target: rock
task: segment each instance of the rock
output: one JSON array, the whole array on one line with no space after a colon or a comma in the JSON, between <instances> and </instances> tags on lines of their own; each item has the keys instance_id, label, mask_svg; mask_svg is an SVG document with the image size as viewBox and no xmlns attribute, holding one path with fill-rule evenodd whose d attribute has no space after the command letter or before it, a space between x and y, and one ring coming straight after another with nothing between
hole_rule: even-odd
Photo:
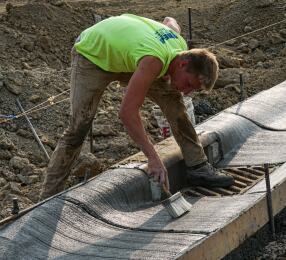
<instances>
[{"instance_id":1,"label":"rock","mask_svg":"<svg viewBox=\"0 0 286 260\"><path fill-rule=\"evenodd\" d=\"M37 175L32 175L28 177L31 184L32 184L36 183L40 181L40 177Z\"/></svg>"},{"instance_id":2,"label":"rock","mask_svg":"<svg viewBox=\"0 0 286 260\"><path fill-rule=\"evenodd\" d=\"M281 51L281 56L282 56L286 57L286 47L284 47Z\"/></svg>"},{"instance_id":3,"label":"rock","mask_svg":"<svg viewBox=\"0 0 286 260\"><path fill-rule=\"evenodd\" d=\"M39 178L42 182L44 180L44 176L46 171L46 168L36 168L34 172L34 176L35 175L39 176Z\"/></svg>"},{"instance_id":4,"label":"rock","mask_svg":"<svg viewBox=\"0 0 286 260\"><path fill-rule=\"evenodd\" d=\"M6 169L2 171L1 170L1 174L7 181L11 182L12 181L16 181L17 179L17 178L16 174Z\"/></svg>"},{"instance_id":5,"label":"rock","mask_svg":"<svg viewBox=\"0 0 286 260\"><path fill-rule=\"evenodd\" d=\"M229 46L233 46L238 42L234 39L232 40L228 40L230 41L225 42L225 45Z\"/></svg>"},{"instance_id":6,"label":"rock","mask_svg":"<svg viewBox=\"0 0 286 260\"><path fill-rule=\"evenodd\" d=\"M21 175L23 174L18 174L17 177L20 182L26 185L32 184L40 181L40 177L36 175L27 176Z\"/></svg>"},{"instance_id":7,"label":"rock","mask_svg":"<svg viewBox=\"0 0 286 260\"><path fill-rule=\"evenodd\" d=\"M105 150L109 148L110 146L110 144L106 142L104 143L97 143L95 147L94 148L94 152L104 151Z\"/></svg>"},{"instance_id":8,"label":"rock","mask_svg":"<svg viewBox=\"0 0 286 260\"><path fill-rule=\"evenodd\" d=\"M9 191L8 190L4 190L0 189L0 200L3 204L5 198L5 196L6 198L9 193ZM0 205L0 212L1 210L1 203Z\"/></svg>"},{"instance_id":9,"label":"rock","mask_svg":"<svg viewBox=\"0 0 286 260\"><path fill-rule=\"evenodd\" d=\"M235 49L242 52L243 53L249 53L250 52L250 48L248 48L248 44L244 43L241 44Z\"/></svg>"},{"instance_id":10,"label":"rock","mask_svg":"<svg viewBox=\"0 0 286 260\"><path fill-rule=\"evenodd\" d=\"M7 182L4 178L0 177L0 188L4 187L7 183Z\"/></svg>"},{"instance_id":11,"label":"rock","mask_svg":"<svg viewBox=\"0 0 286 260\"><path fill-rule=\"evenodd\" d=\"M17 174L17 177L19 181L20 182L26 185L30 184L29 176L24 176L21 174Z\"/></svg>"},{"instance_id":12,"label":"rock","mask_svg":"<svg viewBox=\"0 0 286 260\"><path fill-rule=\"evenodd\" d=\"M10 183L10 188L12 193L21 194L22 194L21 190L20 189L20 185L18 183L14 182L10 182L9 185Z\"/></svg>"},{"instance_id":13,"label":"rock","mask_svg":"<svg viewBox=\"0 0 286 260\"><path fill-rule=\"evenodd\" d=\"M50 1L51 5L53 5L59 7L66 5L66 2L63 0L52 0Z\"/></svg>"},{"instance_id":14,"label":"rock","mask_svg":"<svg viewBox=\"0 0 286 260\"><path fill-rule=\"evenodd\" d=\"M45 165L47 160L46 157L45 158L44 153L41 151L38 152L40 153L35 153L31 156L33 163L37 165L42 164L44 163Z\"/></svg>"},{"instance_id":15,"label":"rock","mask_svg":"<svg viewBox=\"0 0 286 260\"><path fill-rule=\"evenodd\" d=\"M143 125L144 129L147 129L152 127L151 124L145 117L141 116L141 121Z\"/></svg>"},{"instance_id":16,"label":"rock","mask_svg":"<svg viewBox=\"0 0 286 260\"><path fill-rule=\"evenodd\" d=\"M13 122L11 120L10 122L6 127L6 128L9 132L13 132L17 131L18 127L19 126L15 123L11 123Z\"/></svg>"},{"instance_id":17,"label":"rock","mask_svg":"<svg viewBox=\"0 0 286 260\"><path fill-rule=\"evenodd\" d=\"M276 56L280 53L279 52L278 48L274 47L270 47L270 49L269 47L267 51L269 55L270 54L271 56L274 55L272 56Z\"/></svg>"},{"instance_id":18,"label":"rock","mask_svg":"<svg viewBox=\"0 0 286 260\"><path fill-rule=\"evenodd\" d=\"M20 174L23 174L21 175L26 176L33 175L36 168L36 166L32 164L27 164L29 165L26 165L21 169Z\"/></svg>"},{"instance_id":19,"label":"rock","mask_svg":"<svg viewBox=\"0 0 286 260\"><path fill-rule=\"evenodd\" d=\"M281 36L281 37L286 38L286 29L283 29L279 31L279 32Z\"/></svg>"},{"instance_id":20,"label":"rock","mask_svg":"<svg viewBox=\"0 0 286 260\"><path fill-rule=\"evenodd\" d=\"M7 14L8 13L15 7L9 2L8 2L5 7L6 9Z\"/></svg>"},{"instance_id":21,"label":"rock","mask_svg":"<svg viewBox=\"0 0 286 260\"><path fill-rule=\"evenodd\" d=\"M253 18L249 16L247 17L243 20L243 23L247 25L248 24L253 21Z\"/></svg>"},{"instance_id":22,"label":"rock","mask_svg":"<svg viewBox=\"0 0 286 260\"><path fill-rule=\"evenodd\" d=\"M97 137L100 136L116 136L116 132L114 131L110 125L97 125L93 130L93 136Z\"/></svg>"},{"instance_id":23,"label":"rock","mask_svg":"<svg viewBox=\"0 0 286 260\"><path fill-rule=\"evenodd\" d=\"M226 53L221 53L216 55L219 63L219 65L221 69L228 68L239 68L241 66L242 60L238 58L232 56Z\"/></svg>"},{"instance_id":24,"label":"rock","mask_svg":"<svg viewBox=\"0 0 286 260\"><path fill-rule=\"evenodd\" d=\"M87 169L90 169L90 173L92 175L88 177L90 177L94 176L101 172L102 166L95 156L93 154L89 153L85 154L84 154L79 157L71 171L71 174L78 177L84 177Z\"/></svg>"},{"instance_id":25,"label":"rock","mask_svg":"<svg viewBox=\"0 0 286 260\"><path fill-rule=\"evenodd\" d=\"M4 85L8 91L9 91L14 94L19 95L22 93L22 89L21 87L16 85L11 82L6 81L5 80Z\"/></svg>"},{"instance_id":26,"label":"rock","mask_svg":"<svg viewBox=\"0 0 286 260\"><path fill-rule=\"evenodd\" d=\"M33 134L29 131L23 129L19 129L17 132L17 136L18 135L25 138L29 139L33 139Z\"/></svg>"},{"instance_id":27,"label":"rock","mask_svg":"<svg viewBox=\"0 0 286 260\"><path fill-rule=\"evenodd\" d=\"M247 25L247 26L244 27L244 32L247 33L253 31L253 28L252 27Z\"/></svg>"},{"instance_id":28,"label":"rock","mask_svg":"<svg viewBox=\"0 0 286 260\"><path fill-rule=\"evenodd\" d=\"M23 48L28 51L31 52L35 51L34 50L34 42L30 41L27 41L22 43L22 48Z\"/></svg>"},{"instance_id":29,"label":"rock","mask_svg":"<svg viewBox=\"0 0 286 260\"><path fill-rule=\"evenodd\" d=\"M200 102L194 104L195 112L196 115L202 115L206 114L207 115L212 115L216 113L216 109L213 107L211 105L208 101L202 100L198 101Z\"/></svg>"},{"instance_id":30,"label":"rock","mask_svg":"<svg viewBox=\"0 0 286 260\"><path fill-rule=\"evenodd\" d=\"M251 50L252 48L252 50L257 48L259 45L259 41L256 39L252 39L250 40L248 45Z\"/></svg>"},{"instance_id":31,"label":"rock","mask_svg":"<svg viewBox=\"0 0 286 260\"><path fill-rule=\"evenodd\" d=\"M255 4L255 7L262 8L268 7L274 4L275 0L257 0Z\"/></svg>"},{"instance_id":32,"label":"rock","mask_svg":"<svg viewBox=\"0 0 286 260\"><path fill-rule=\"evenodd\" d=\"M25 77L24 72L20 71L12 71L7 74L7 78L5 78L4 85L9 91L17 95L21 94L23 90L23 84Z\"/></svg>"},{"instance_id":33,"label":"rock","mask_svg":"<svg viewBox=\"0 0 286 260\"><path fill-rule=\"evenodd\" d=\"M252 56L252 58L253 58L255 62L257 62L261 61L261 62L265 61L267 57L266 57L265 53L261 50L260 49L256 49Z\"/></svg>"},{"instance_id":34,"label":"rock","mask_svg":"<svg viewBox=\"0 0 286 260\"><path fill-rule=\"evenodd\" d=\"M22 62L22 65L23 69L31 70L33 68L26 62Z\"/></svg>"},{"instance_id":35,"label":"rock","mask_svg":"<svg viewBox=\"0 0 286 260\"><path fill-rule=\"evenodd\" d=\"M0 80L0 87L1 89L4 85L4 81L2 80Z\"/></svg>"},{"instance_id":36,"label":"rock","mask_svg":"<svg viewBox=\"0 0 286 260\"><path fill-rule=\"evenodd\" d=\"M215 88L221 88L226 86L227 85L235 83L239 83L239 76L240 70L235 68L229 68L225 69L222 69L220 70L218 80L216 81Z\"/></svg>"},{"instance_id":37,"label":"rock","mask_svg":"<svg viewBox=\"0 0 286 260\"><path fill-rule=\"evenodd\" d=\"M3 187L0 189L0 192L7 191L11 190L10 189L10 182L8 183Z\"/></svg>"},{"instance_id":38,"label":"rock","mask_svg":"<svg viewBox=\"0 0 286 260\"><path fill-rule=\"evenodd\" d=\"M51 38L48 36L39 36L38 41L39 46L47 53L48 52L51 50ZM47 58L43 59L46 60L46 59Z\"/></svg>"},{"instance_id":39,"label":"rock","mask_svg":"<svg viewBox=\"0 0 286 260\"><path fill-rule=\"evenodd\" d=\"M12 155L10 151L6 150L0 150L0 160L10 160L12 157Z\"/></svg>"},{"instance_id":40,"label":"rock","mask_svg":"<svg viewBox=\"0 0 286 260\"><path fill-rule=\"evenodd\" d=\"M264 66L263 62L259 61L255 66L256 69L260 68L264 68Z\"/></svg>"},{"instance_id":41,"label":"rock","mask_svg":"<svg viewBox=\"0 0 286 260\"><path fill-rule=\"evenodd\" d=\"M42 142L42 143L47 145L53 149L55 149L57 142L47 135L43 134L39 134L40 138L40 139Z\"/></svg>"},{"instance_id":42,"label":"rock","mask_svg":"<svg viewBox=\"0 0 286 260\"><path fill-rule=\"evenodd\" d=\"M41 100L41 96L37 95L38 94L33 94L29 99L30 102L35 103L39 102Z\"/></svg>"},{"instance_id":43,"label":"rock","mask_svg":"<svg viewBox=\"0 0 286 260\"><path fill-rule=\"evenodd\" d=\"M269 37L272 44L278 44L286 42L286 39L282 38L280 34L278 33L271 33L273 34L269 34Z\"/></svg>"},{"instance_id":44,"label":"rock","mask_svg":"<svg viewBox=\"0 0 286 260\"><path fill-rule=\"evenodd\" d=\"M7 137L4 135L0 135L0 148L4 150L11 150L15 148L15 146L11 140Z\"/></svg>"},{"instance_id":45,"label":"rock","mask_svg":"<svg viewBox=\"0 0 286 260\"><path fill-rule=\"evenodd\" d=\"M20 170L24 168L25 166L29 165L29 160L27 158L23 158L16 156L14 156L10 161L9 163L10 167L16 169Z\"/></svg>"},{"instance_id":46,"label":"rock","mask_svg":"<svg viewBox=\"0 0 286 260\"><path fill-rule=\"evenodd\" d=\"M35 203L39 202L39 198L40 196L39 192L35 190L31 190L27 195L28 199L29 199L34 203Z\"/></svg>"},{"instance_id":47,"label":"rock","mask_svg":"<svg viewBox=\"0 0 286 260\"><path fill-rule=\"evenodd\" d=\"M241 93L240 85L238 84L230 84L226 86L225 85L225 89L230 89L234 91L239 94Z\"/></svg>"}]
</instances>

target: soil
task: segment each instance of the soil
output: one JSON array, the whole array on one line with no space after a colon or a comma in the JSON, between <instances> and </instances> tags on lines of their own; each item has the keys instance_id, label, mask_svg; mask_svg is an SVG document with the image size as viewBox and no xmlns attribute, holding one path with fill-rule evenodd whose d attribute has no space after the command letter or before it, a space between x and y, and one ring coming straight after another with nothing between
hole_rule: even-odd
<instances>
[{"instance_id":1,"label":"soil","mask_svg":"<svg viewBox=\"0 0 286 260\"><path fill-rule=\"evenodd\" d=\"M256 32L251 32L286 19L286 0L217 0L209 1L165 0L164 2L152 0L144 0L124 1L120 0L76 1L51 0L41 1L0 1L0 115L18 115L17 97L25 110L36 108L41 109L28 115L49 156L55 148L57 141L68 123L69 109L68 95L70 71L70 51L75 40L82 30L94 24L99 16L103 19L110 16L125 13L137 14L161 21L167 16L175 17L182 28L183 37L188 38L188 27L187 8L192 7L192 41L194 47L209 47L217 55L220 65L220 75L215 87L210 94L194 93L192 97L195 109L196 121L198 123L245 98L276 85L286 79L286 32L285 21ZM11 212L12 198L17 196L21 210L37 202L47 162L45 155L38 145L24 117L19 117L0 124L0 219L9 216ZM68 187L78 183L83 177L86 165L92 166L93 174L97 174L122 159L139 151L135 144L127 135L118 117L118 111L123 93L117 81L109 86L102 99L93 126L94 149L91 154L89 136L83 147L80 159L75 164L68 182ZM144 126L154 143L163 139L152 113L153 102L146 100L141 110ZM244 91L240 90L239 79L240 72L244 80ZM45 106L42 110L41 103Z\"/></svg>"}]
</instances>

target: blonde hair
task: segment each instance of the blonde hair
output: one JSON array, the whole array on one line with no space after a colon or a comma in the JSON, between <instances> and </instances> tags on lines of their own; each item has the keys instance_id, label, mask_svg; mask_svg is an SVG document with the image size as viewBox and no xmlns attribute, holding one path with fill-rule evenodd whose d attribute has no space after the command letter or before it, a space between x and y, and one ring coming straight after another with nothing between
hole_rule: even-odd
<instances>
[{"instance_id":1,"label":"blonde hair","mask_svg":"<svg viewBox=\"0 0 286 260\"><path fill-rule=\"evenodd\" d=\"M210 91L213 87L218 77L219 66L215 55L211 52L206 49L200 48L195 48L190 50L182 52L180 55L180 59L181 58L188 61L187 70L189 72L197 74L201 76L202 78L202 88L208 91Z\"/></svg>"}]
</instances>

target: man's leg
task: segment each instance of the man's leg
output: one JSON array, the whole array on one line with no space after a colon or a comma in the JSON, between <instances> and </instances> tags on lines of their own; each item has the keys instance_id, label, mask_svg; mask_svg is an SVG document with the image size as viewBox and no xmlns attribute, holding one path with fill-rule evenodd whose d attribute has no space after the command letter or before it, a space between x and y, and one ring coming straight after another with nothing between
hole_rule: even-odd
<instances>
[{"instance_id":1,"label":"man's leg","mask_svg":"<svg viewBox=\"0 0 286 260\"><path fill-rule=\"evenodd\" d=\"M221 175L216 175L213 167L207 162L207 158L195 130L187 113L181 93L170 86L163 81L158 80L150 89L147 95L149 98L159 105L162 111L166 117L171 127L175 139L180 147L187 167L188 179L190 185L199 185L213 187L226 187L233 185L234 181L231 176Z\"/></svg>"},{"instance_id":2,"label":"man's leg","mask_svg":"<svg viewBox=\"0 0 286 260\"><path fill-rule=\"evenodd\" d=\"M57 146L52 155L48 166L40 198L44 199L64 190L65 182L69 175L72 164L78 156L80 152L82 144L90 128L101 96L104 90L111 80L111 74L103 71L80 55L73 50L72 55L71 89L70 98L71 109L70 124L58 142Z\"/></svg>"},{"instance_id":3,"label":"man's leg","mask_svg":"<svg viewBox=\"0 0 286 260\"><path fill-rule=\"evenodd\" d=\"M148 91L147 96L153 101L158 104L161 109L163 113L166 117L170 125L175 139L180 147L184 157L186 165L190 167L200 164L207 161L207 158L201 145L195 130L190 120L185 107L181 93L179 91L175 90L169 85L164 82L158 79Z\"/></svg>"}]
</instances>

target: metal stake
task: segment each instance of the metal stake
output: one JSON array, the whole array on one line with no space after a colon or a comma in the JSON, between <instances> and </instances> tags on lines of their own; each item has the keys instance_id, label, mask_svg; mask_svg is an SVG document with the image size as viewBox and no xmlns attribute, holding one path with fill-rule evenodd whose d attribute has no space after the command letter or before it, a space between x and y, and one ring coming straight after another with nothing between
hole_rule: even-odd
<instances>
[{"instance_id":1,"label":"metal stake","mask_svg":"<svg viewBox=\"0 0 286 260\"><path fill-rule=\"evenodd\" d=\"M240 78L240 101L243 101L245 98L244 87L243 74L241 73L239 74Z\"/></svg>"},{"instance_id":2,"label":"metal stake","mask_svg":"<svg viewBox=\"0 0 286 260\"><path fill-rule=\"evenodd\" d=\"M11 212L14 216L15 215L19 213L19 209L18 200L17 198L13 198L12 200L13 204L13 207Z\"/></svg>"},{"instance_id":3,"label":"metal stake","mask_svg":"<svg viewBox=\"0 0 286 260\"><path fill-rule=\"evenodd\" d=\"M189 35L189 39L187 41L188 48L191 49L193 47L192 40L192 20L191 13L191 9L189 6L188 11L188 19Z\"/></svg>"},{"instance_id":4,"label":"metal stake","mask_svg":"<svg viewBox=\"0 0 286 260\"><path fill-rule=\"evenodd\" d=\"M86 168L84 178L84 182L86 182L90 176L91 173L91 169L90 168Z\"/></svg>"},{"instance_id":5,"label":"metal stake","mask_svg":"<svg viewBox=\"0 0 286 260\"><path fill-rule=\"evenodd\" d=\"M40 147L44 153L48 161L50 160L50 157L45 148L39 137L34 128L31 122L25 112L18 98L17 97L16 102L20 110L24 115L25 118L28 123L31 130L34 136Z\"/></svg>"},{"instance_id":6,"label":"metal stake","mask_svg":"<svg viewBox=\"0 0 286 260\"><path fill-rule=\"evenodd\" d=\"M269 172L269 164L264 164L265 176L266 188L267 194L266 192L267 202L267 206L269 221L269 225L271 234L273 239L275 239L275 226L273 213L272 200L272 196L270 183Z\"/></svg>"}]
</instances>

